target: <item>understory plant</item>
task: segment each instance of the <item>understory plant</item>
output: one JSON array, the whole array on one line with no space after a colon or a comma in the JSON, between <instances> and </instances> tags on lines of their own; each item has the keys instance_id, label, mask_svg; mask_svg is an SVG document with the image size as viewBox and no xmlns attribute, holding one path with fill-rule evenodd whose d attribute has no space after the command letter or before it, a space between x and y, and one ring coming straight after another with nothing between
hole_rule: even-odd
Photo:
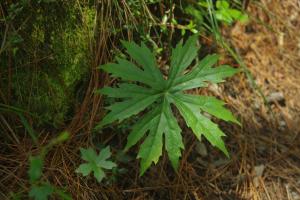
<instances>
[{"instance_id":1,"label":"understory plant","mask_svg":"<svg viewBox=\"0 0 300 200\"><path fill-rule=\"evenodd\" d=\"M231 8L229 2L226 0L218 0L216 3L216 7L217 9L215 15L216 13L216 19L220 21L222 21L228 24L232 24L235 21L239 21L243 23L247 22L248 20L248 15L237 9Z\"/></svg>"},{"instance_id":2,"label":"understory plant","mask_svg":"<svg viewBox=\"0 0 300 200\"><path fill-rule=\"evenodd\" d=\"M92 172L97 181L100 182L105 178L105 173L103 169L111 169L117 166L115 163L107 159L111 157L111 153L109 147L105 147L97 156L97 154L95 150L91 148L85 149L81 148L80 150L82 159L86 161L87 162L82 164L77 168L76 173L80 173L84 176L87 176Z\"/></svg>"},{"instance_id":3,"label":"understory plant","mask_svg":"<svg viewBox=\"0 0 300 200\"><path fill-rule=\"evenodd\" d=\"M231 25L235 22L246 23L249 21L249 17L245 11L242 8L241 2L239 1L217 0L218 1L206 0L200 0L192 4L188 2L186 7L182 11L190 16L189 23L186 25L181 24L180 26L177 26L181 28L183 36L187 29L193 33L196 33L207 30L210 31L212 27L207 21L209 21L212 8L215 11L213 12L215 19L218 24L222 24ZM173 20L176 25L177 21L175 17ZM180 20L182 18L179 18L179 22Z\"/></svg>"},{"instance_id":4,"label":"understory plant","mask_svg":"<svg viewBox=\"0 0 300 200\"><path fill-rule=\"evenodd\" d=\"M60 144L69 139L69 133L64 131L65 132L60 133L59 136L53 139L46 145L41 148L41 151L38 155L34 156L30 156L29 161L30 161L29 165L28 176L29 174L30 186L29 197L30 197L35 200L46 200L51 196L55 196L60 198L58 199L67 200L72 200L72 198L64 189L60 188L58 188L48 182L43 180L42 178L44 165L44 160L48 152L56 145Z\"/></svg>"},{"instance_id":5,"label":"understory plant","mask_svg":"<svg viewBox=\"0 0 300 200\"><path fill-rule=\"evenodd\" d=\"M173 110L176 108L182 116L188 127L190 127L198 140L201 140L202 135L214 146L221 150L227 157L229 154L222 139L225 134L219 129L218 125L212 122L204 113L207 113L223 120L239 124L231 112L224 107L225 103L213 97L187 94L185 91L201 87L206 87L211 83L219 83L224 81L224 78L232 76L240 70L226 65L222 65L217 67L213 67L217 62L219 57L215 54L209 55L191 67L190 66L197 56L197 36L195 35L187 40L184 45L182 41L172 50L169 73L165 78L159 69L154 55L148 47L142 43L140 46L133 42L122 41L122 43L133 60L133 62L122 58L116 58L117 63L107 63L100 68L111 74L112 77L120 78L123 82L119 83L117 87L105 87L99 90L104 95L114 98L120 101L105 108L110 111L101 121L96 128L101 128L116 121L120 122L125 119L142 112L141 117L133 126L127 139L127 143L125 147L125 152L139 141L145 138L140 147L137 158L141 159L140 164L140 175L143 175L146 170L151 166L152 162L157 163L161 155L164 146L173 167L176 171L179 165L179 159L184 146L181 133L182 131L174 114Z\"/></svg>"}]
</instances>

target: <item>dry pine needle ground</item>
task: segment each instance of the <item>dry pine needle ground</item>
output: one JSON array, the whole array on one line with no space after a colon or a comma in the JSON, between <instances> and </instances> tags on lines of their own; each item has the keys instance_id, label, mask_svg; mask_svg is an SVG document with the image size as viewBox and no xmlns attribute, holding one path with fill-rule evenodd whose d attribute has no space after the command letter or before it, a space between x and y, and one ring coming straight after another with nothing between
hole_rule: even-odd
<instances>
[{"instance_id":1,"label":"dry pine needle ground","mask_svg":"<svg viewBox=\"0 0 300 200\"><path fill-rule=\"evenodd\" d=\"M106 186L99 185L93 180L77 176L74 172L80 161L78 147L86 145L83 140L72 139L69 143L60 146L51 152L47 157L43 178L58 186L66 187L75 199L132 199L136 200L149 199L181 199L210 200L219 199L296 200L300 200L300 100L300 8L299 1L295 0L282 1L278 0L262 0L258 2L253 2L249 9L253 20L247 25L236 24L233 28L224 28L224 33L240 53L258 85L269 101L271 110L264 104L262 99L251 87L246 77L242 74L218 87L212 86L206 91L200 91L222 98L241 120L243 127L230 126L220 121L221 128L228 134L226 141L231 152L231 159L227 160L218 152L206 144L199 144L186 129L185 134L186 147L178 176L168 166L167 158L163 157L158 165L154 167L140 179L138 175L138 162L133 161L123 166L130 171L120 176L115 184ZM0 156L0 199L6 199L8 191L14 191L19 188L24 191L28 190L27 172L29 151L33 151L29 141L20 139L14 144L0 144L2 149ZM46 133L45 133L44 143L51 137ZM272 101L272 95L276 99Z\"/></svg>"}]
</instances>

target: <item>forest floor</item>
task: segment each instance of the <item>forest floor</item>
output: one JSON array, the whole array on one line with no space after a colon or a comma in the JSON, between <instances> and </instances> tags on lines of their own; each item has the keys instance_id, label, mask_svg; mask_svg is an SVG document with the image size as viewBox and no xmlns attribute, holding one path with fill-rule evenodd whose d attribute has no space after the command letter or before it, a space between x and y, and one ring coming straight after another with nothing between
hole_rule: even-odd
<instances>
[{"instance_id":1,"label":"forest floor","mask_svg":"<svg viewBox=\"0 0 300 200\"><path fill-rule=\"evenodd\" d=\"M136 200L149 199L187 199L204 200L225 199L232 200L236 199L271 200L300 200L300 65L300 8L299 1L295 0L284 1L278 0L262 0L258 2L254 1L248 9L252 16L252 21L246 25L236 24L232 27L223 29L223 33L241 55L245 63L252 74L255 82L264 94L267 104L256 89L251 86L251 81L242 73L220 86L211 85L207 90L194 92L210 94L226 101L229 107L242 122L242 127L234 126L219 122L222 129L229 136L225 139L231 154L231 159L226 159L222 154L206 143L198 143L186 128L185 141L186 147L177 176L169 165L165 155L156 166L152 167L143 177L139 177L138 162L131 161L122 166L129 170L126 174L118 176L115 184L105 186L100 185L91 179L87 180L73 173L80 160L77 149L81 144L71 142L60 146L51 152L47 158L44 178L59 186L65 186L75 199L132 199ZM9 152L5 155L0 155L2 161L1 166L0 188L9 191L20 185L27 187L27 160L31 147L26 140L16 144L1 144L1 146L8 146ZM135 155L133 150L131 155Z\"/></svg>"}]
</instances>

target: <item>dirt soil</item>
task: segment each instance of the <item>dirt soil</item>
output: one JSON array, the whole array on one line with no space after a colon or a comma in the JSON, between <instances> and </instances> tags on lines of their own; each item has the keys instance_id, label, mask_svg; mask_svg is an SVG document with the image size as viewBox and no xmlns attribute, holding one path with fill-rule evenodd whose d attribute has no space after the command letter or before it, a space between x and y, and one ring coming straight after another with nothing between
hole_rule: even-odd
<instances>
[{"instance_id":1,"label":"dirt soil","mask_svg":"<svg viewBox=\"0 0 300 200\"><path fill-rule=\"evenodd\" d=\"M232 157L228 160L218 151L205 142L199 143L192 135L189 130L185 129L185 149L180 168L177 176L168 163L168 159L165 155L156 166L152 167L143 177L139 177L139 162L134 160L120 166L128 169L127 173L117 176L117 183L105 186L97 184L92 178L87 180L78 176L73 172L80 161L77 148L83 144L71 142L61 146L49 154L43 178L58 186L65 186L75 199L114 199L155 200L159 199L230 200L238 199L261 200L300 200L300 71L300 4L298 0L262 0L252 2L248 10L252 16L252 20L248 25L237 24L229 28L224 28L223 32L243 58L245 63L252 74L255 82L262 92L267 102L266 105L260 94L252 86L248 78L242 73L236 76L224 84L218 86L212 85L205 91L196 92L214 95L227 102L229 107L244 125L240 127L222 122L218 122L224 132L228 135L226 141ZM0 155L0 191L10 191L21 186L24 191L29 189L26 172L28 165L27 158L32 149L26 140L17 144L0 144L7 147L6 155ZM122 144L122 139L115 135ZM130 155L135 156L134 149Z\"/></svg>"}]
</instances>

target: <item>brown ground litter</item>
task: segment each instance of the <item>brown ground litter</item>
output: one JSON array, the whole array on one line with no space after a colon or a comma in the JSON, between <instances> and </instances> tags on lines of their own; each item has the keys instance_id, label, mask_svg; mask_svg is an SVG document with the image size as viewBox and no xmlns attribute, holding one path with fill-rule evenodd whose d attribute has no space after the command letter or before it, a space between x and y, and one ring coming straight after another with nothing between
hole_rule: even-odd
<instances>
[{"instance_id":1,"label":"brown ground litter","mask_svg":"<svg viewBox=\"0 0 300 200\"><path fill-rule=\"evenodd\" d=\"M231 153L231 158L227 159L219 152L205 142L201 145L196 141L189 130L185 129L185 149L179 172L177 176L170 167L166 155L161 159L158 165L151 168L143 177L139 177L138 162L134 161L121 165L129 170L126 174L118 176L115 184L105 186L98 184L92 179L83 178L73 173L80 162L78 149L89 139L73 137L72 141L60 146L51 152L47 157L43 178L58 186L65 186L75 199L129 199L140 200L145 199L154 200L158 199L231 200L237 199L270 200L300 200L300 92L300 6L297 0L263 0L250 3L249 12L254 17L248 25L235 24L233 28L225 28L224 33L241 54L246 64L253 75L256 82L270 102L271 112L262 99L251 87L245 75L241 74L224 84L219 86L212 85L208 90L199 92L215 95L226 101L229 107L242 122L243 128L219 122L221 127L228 135L226 141ZM28 191L27 170L28 164L27 159L32 148L29 141L21 140L13 144L0 144L6 154L0 154L0 196L7 197L7 191L15 191L16 187ZM110 137L106 141L121 141L114 146L121 146L125 139L112 132ZM46 133L44 143L49 137Z\"/></svg>"}]
</instances>

